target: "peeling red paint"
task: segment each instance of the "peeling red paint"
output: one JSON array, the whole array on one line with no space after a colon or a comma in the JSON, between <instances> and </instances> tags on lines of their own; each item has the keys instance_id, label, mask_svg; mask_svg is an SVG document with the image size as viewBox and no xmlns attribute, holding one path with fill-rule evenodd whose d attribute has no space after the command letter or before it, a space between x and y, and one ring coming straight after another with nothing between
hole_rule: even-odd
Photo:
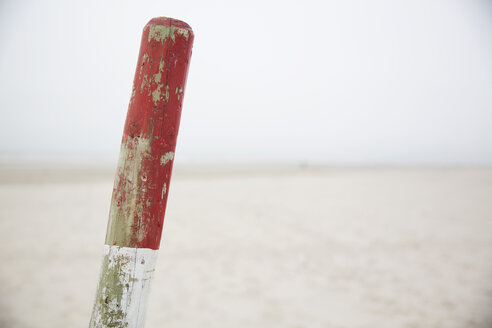
<instances>
[{"instance_id":1,"label":"peeling red paint","mask_svg":"<svg viewBox=\"0 0 492 328\"><path fill-rule=\"evenodd\" d=\"M131 97L124 129L120 159L116 175L106 239L106 245L158 249L160 242L167 200L182 106L183 96L194 36L191 28L185 23L174 19L161 17L152 19L144 28Z\"/></svg>"}]
</instances>

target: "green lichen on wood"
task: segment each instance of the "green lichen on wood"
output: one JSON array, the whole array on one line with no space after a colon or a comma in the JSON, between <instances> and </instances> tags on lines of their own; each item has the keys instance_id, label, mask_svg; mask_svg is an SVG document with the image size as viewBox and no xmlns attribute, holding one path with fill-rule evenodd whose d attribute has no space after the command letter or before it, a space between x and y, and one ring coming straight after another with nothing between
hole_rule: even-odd
<instances>
[{"instance_id":1,"label":"green lichen on wood","mask_svg":"<svg viewBox=\"0 0 492 328\"><path fill-rule=\"evenodd\" d=\"M178 100L180 100L180 98L183 93L183 88L181 87L176 87L175 93L177 96Z\"/></svg>"},{"instance_id":2,"label":"green lichen on wood","mask_svg":"<svg viewBox=\"0 0 492 328\"><path fill-rule=\"evenodd\" d=\"M163 74L165 64L164 59L161 59L159 63L159 69L157 73L153 75L153 84L156 84L156 87L152 93L152 99L155 105L162 99L162 93L161 89L163 88L163 84L161 82L162 76L162 72ZM166 87L166 90L164 94L166 101L168 101L169 97L168 91L168 87Z\"/></svg>"},{"instance_id":3,"label":"green lichen on wood","mask_svg":"<svg viewBox=\"0 0 492 328\"><path fill-rule=\"evenodd\" d=\"M178 27L173 26L161 25L151 24L149 28L148 40L149 42L153 39L159 42L163 42L167 38L171 38L175 43L175 34L182 35L187 41L189 38L189 30Z\"/></svg>"},{"instance_id":4,"label":"green lichen on wood","mask_svg":"<svg viewBox=\"0 0 492 328\"><path fill-rule=\"evenodd\" d=\"M169 95L170 97L169 90L169 85L166 85L165 90L164 99L167 101L169 101Z\"/></svg>"},{"instance_id":5,"label":"green lichen on wood","mask_svg":"<svg viewBox=\"0 0 492 328\"><path fill-rule=\"evenodd\" d=\"M136 93L136 89L134 84L132 87L131 97L130 100L130 104L132 104L134 100Z\"/></svg>"},{"instance_id":6,"label":"green lichen on wood","mask_svg":"<svg viewBox=\"0 0 492 328\"><path fill-rule=\"evenodd\" d=\"M157 104L157 102L161 100L161 92L162 86L160 83L152 93L152 99L155 105Z\"/></svg>"},{"instance_id":7,"label":"green lichen on wood","mask_svg":"<svg viewBox=\"0 0 492 328\"><path fill-rule=\"evenodd\" d=\"M123 256L111 257L111 254L105 254L103 260L101 278L97 289L96 300L93 313L98 315L98 317L92 317L90 327L106 328L107 327L128 327L126 308L126 304L123 303L123 299L124 289L130 288L130 285L124 281L129 281L129 277L125 276L127 271L123 267L128 265L129 259Z\"/></svg>"},{"instance_id":8,"label":"green lichen on wood","mask_svg":"<svg viewBox=\"0 0 492 328\"><path fill-rule=\"evenodd\" d=\"M166 85L164 91L161 90L163 86L162 84L158 84L156 88L152 93L152 97L154 104L158 105L156 104L162 99L164 99L166 102L169 101L170 94L169 93L169 85Z\"/></svg>"}]
</instances>

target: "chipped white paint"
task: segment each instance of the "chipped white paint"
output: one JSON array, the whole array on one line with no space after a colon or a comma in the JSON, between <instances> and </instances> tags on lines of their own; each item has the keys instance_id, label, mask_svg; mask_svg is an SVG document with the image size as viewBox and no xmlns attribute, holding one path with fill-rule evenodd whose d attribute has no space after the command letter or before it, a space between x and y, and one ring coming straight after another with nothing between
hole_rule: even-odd
<instances>
[{"instance_id":1,"label":"chipped white paint","mask_svg":"<svg viewBox=\"0 0 492 328\"><path fill-rule=\"evenodd\" d=\"M165 195L167 191L167 187L166 183L164 183L162 188L161 195L161 199L164 199L164 195Z\"/></svg>"},{"instance_id":2,"label":"chipped white paint","mask_svg":"<svg viewBox=\"0 0 492 328\"><path fill-rule=\"evenodd\" d=\"M147 88L149 89L149 93L150 93L150 89L151 81L149 81L147 74L144 74L144 76L142 80L142 82L140 86L140 93L143 93L144 89Z\"/></svg>"},{"instance_id":3,"label":"chipped white paint","mask_svg":"<svg viewBox=\"0 0 492 328\"><path fill-rule=\"evenodd\" d=\"M154 270L158 251L146 248L134 248L105 245L104 252L103 264L96 302L90 324L89 328L116 327L136 328L144 326L147 299L149 294L151 278Z\"/></svg>"},{"instance_id":4,"label":"chipped white paint","mask_svg":"<svg viewBox=\"0 0 492 328\"><path fill-rule=\"evenodd\" d=\"M136 217L140 218L142 215L142 206L137 205L138 192L145 192L145 185L141 188L138 187L138 180L147 180L146 172L142 172L142 162L151 156L151 139L142 137L129 137L121 144L116 176L113 189L116 191L113 195L110 210L106 238L106 243L113 244L128 245L127 236L132 236L132 231L133 223ZM139 230L137 234L138 242L142 240L144 236L144 230Z\"/></svg>"},{"instance_id":5,"label":"chipped white paint","mask_svg":"<svg viewBox=\"0 0 492 328\"><path fill-rule=\"evenodd\" d=\"M174 152L168 152L161 156L160 164L163 166L164 166L174 158Z\"/></svg>"},{"instance_id":6,"label":"chipped white paint","mask_svg":"<svg viewBox=\"0 0 492 328\"><path fill-rule=\"evenodd\" d=\"M133 102L136 94L136 89L134 84L132 87L132 90L130 100L130 105Z\"/></svg>"},{"instance_id":7,"label":"chipped white paint","mask_svg":"<svg viewBox=\"0 0 492 328\"><path fill-rule=\"evenodd\" d=\"M183 88L181 87L176 87L175 93L177 96L178 100L180 100L181 95L182 97L183 92Z\"/></svg>"}]
</instances>

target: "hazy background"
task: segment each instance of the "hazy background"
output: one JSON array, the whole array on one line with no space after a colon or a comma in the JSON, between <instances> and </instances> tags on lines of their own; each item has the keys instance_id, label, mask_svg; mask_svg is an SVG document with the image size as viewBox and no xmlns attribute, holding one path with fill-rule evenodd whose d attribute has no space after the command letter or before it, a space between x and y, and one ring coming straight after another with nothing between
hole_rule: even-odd
<instances>
[{"instance_id":1,"label":"hazy background","mask_svg":"<svg viewBox=\"0 0 492 328\"><path fill-rule=\"evenodd\" d=\"M97 283L116 166L143 26L153 17L161 15L182 19L194 27L195 40L162 239L147 314L147 327L417 328L492 328L492 1L178 1L0 1L0 328L49 328L88 327Z\"/></svg>"},{"instance_id":2,"label":"hazy background","mask_svg":"<svg viewBox=\"0 0 492 328\"><path fill-rule=\"evenodd\" d=\"M181 19L193 26L196 36L186 94L176 159L176 164L288 163L368 165L379 164L490 165L492 159L492 2L486 1L251 1L244 2L192 1L15 1L1 0L0 6L0 157L2 161L115 166L134 73L142 28L151 17L162 15Z\"/></svg>"}]
</instances>

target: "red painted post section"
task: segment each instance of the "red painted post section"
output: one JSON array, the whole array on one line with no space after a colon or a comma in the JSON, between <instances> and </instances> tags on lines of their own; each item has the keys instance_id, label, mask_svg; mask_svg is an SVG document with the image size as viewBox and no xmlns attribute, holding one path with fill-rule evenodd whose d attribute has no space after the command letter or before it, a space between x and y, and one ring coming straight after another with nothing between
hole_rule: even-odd
<instances>
[{"instance_id":1,"label":"red painted post section","mask_svg":"<svg viewBox=\"0 0 492 328\"><path fill-rule=\"evenodd\" d=\"M168 18L154 18L144 28L129 108L124 130L120 158L113 194L106 245L159 249L160 240L167 200L181 113L182 103L193 39L193 32L186 23ZM128 230L128 224L129 222L132 230Z\"/></svg>"},{"instance_id":2,"label":"red painted post section","mask_svg":"<svg viewBox=\"0 0 492 328\"><path fill-rule=\"evenodd\" d=\"M161 17L152 19L144 28L128 112L125 124L111 203L101 275L90 325L90 327L143 327L144 323L146 301L161 237L182 107L183 98L194 35L190 27L186 23L170 18Z\"/></svg>"}]
</instances>

